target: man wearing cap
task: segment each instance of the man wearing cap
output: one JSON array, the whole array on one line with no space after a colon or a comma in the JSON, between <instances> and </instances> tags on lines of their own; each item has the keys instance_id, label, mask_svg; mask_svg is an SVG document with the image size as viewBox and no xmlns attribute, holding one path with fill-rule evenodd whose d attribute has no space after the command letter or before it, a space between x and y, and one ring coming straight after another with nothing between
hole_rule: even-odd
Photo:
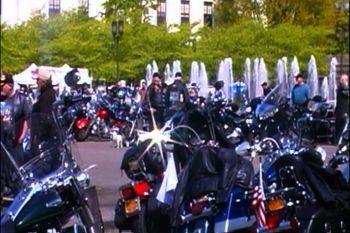
<instances>
[{"instance_id":1,"label":"man wearing cap","mask_svg":"<svg viewBox=\"0 0 350 233\"><path fill-rule=\"evenodd\" d=\"M12 155L18 165L22 165L25 161L22 143L26 135L28 127L28 120L30 116L31 108L31 104L25 96L19 92L14 90L14 82L11 74L1 74L0 86L1 92L1 112L0 116L1 122L1 140ZM14 179L12 167L6 157L2 147L1 150L1 171L0 175L1 185L1 193L6 195L12 192L8 190L15 190L16 182Z\"/></svg>"},{"instance_id":2,"label":"man wearing cap","mask_svg":"<svg viewBox=\"0 0 350 233\"><path fill-rule=\"evenodd\" d=\"M2 103L1 120L1 124L5 127L2 127L3 132L4 140L12 146L16 155L17 162L20 164L24 163L23 152L21 145L26 135L27 130L28 126L27 122L30 116L31 108L31 104L25 95L19 92L14 90L14 83L13 78L11 74L5 74L1 76L1 95L3 99Z\"/></svg>"},{"instance_id":3,"label":"man wearing cap","mask_svg":"<svg viewBox=\"0 0 350 233\"><path fill-rule=\"evenodd\" d=\"M293 105L300 108L305 108L308 101L309 100L311 99L311 94L310 89L308 85L304 83L303 77L301 74L297 74L295 77L295 84L292 90L291 97L292 105Z\"/></svg>"},{"instance_id":4,"label":"man wearing cap","mask_svg":"<svg viewBox=\"0 0 350 233\"><path fill-rule=\"evenodd\" d=\"M33 113L44 113L51 114L53 109L52 110L52 106L56 99L56 93L52 85L52 81L51 77L50 72L42 68L39 68L37 74L37 85L40 92L40 93L37 100L33 106Z\"/></svg>"}]
</instances>

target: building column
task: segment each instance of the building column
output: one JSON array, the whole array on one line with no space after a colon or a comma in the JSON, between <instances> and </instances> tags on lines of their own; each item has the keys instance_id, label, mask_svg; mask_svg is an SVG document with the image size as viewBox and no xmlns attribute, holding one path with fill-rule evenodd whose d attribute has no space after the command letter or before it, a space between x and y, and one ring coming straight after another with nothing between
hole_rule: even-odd
<instances>
[{"instance_id":1,"label":"building column","mask_svg":"<svg viewBox=\"0 0 350 233\"><path fill-rule=\"evenodd\" d=\"M181 23L181 0L166 0L166 18L167 26L172 25L180 25Z\"/></svg>"},{"instance_id":2,"label":"building column","mask_svg":"<svg viewBox=\"0 0 350 233\"><path fill-rule=\"evenodd\" d=\"M198 26L202 27L203 25L204 17L204 0L194 0L190 1L190 24L198 23L199 24Z\"/></svg>"}]
</instances>

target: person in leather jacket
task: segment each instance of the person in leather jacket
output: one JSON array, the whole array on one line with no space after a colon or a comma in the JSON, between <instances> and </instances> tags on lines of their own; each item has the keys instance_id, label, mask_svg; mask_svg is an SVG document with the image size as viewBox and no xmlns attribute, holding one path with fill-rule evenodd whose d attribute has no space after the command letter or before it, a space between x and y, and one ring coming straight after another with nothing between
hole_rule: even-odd
<instances>
[{"instance_id":1,"label":"person in leather jacket","mask_svg":"<svg viewBox=\"0 0 350 233\"><path fill-rule=\"evenodd\" d=\"M0 129L1 133L1 141L14 158L17 164L18 165L22 165L25 161L22 143L26 135L28 128L28 122L31 110L31 104L26 95L14 90L14 81L11 74L2 74L1 77L0 87L1 91L1 125ZM0 184L0 195L7 195L15 191L17 183L17 177L12 174L15 174L10 161L1 147L1 161Z\"/></svg>"},{"instance_id":2,"label":"person in leather jacket","mask_svg":"<svg viewBox=\"0 0 350 233\"><path fill-rule=\"evenodd\" d=\"M165 92L166 94L166 86L163 84L159 73L154 73L152 78L152 82L150 86L147 88L144 101L144 106L149 110L150 114L154 114L154 116L156 123L158 127L162 127L164 124L164 111L166 107ZM151 116L150 119L150 128L153 129L153 124Z\"/></svg>"},{"instance_id":3,"label":"person in leather jacket","mask_svg":"<svg viewBox=\"0 0 350 233\"><path fill-rule=\"evenodd\" d=\"M28 120L30 116L31 110L31 104L26 96L18 91L14 91L14 82L11 74L6 74L1 76L1 94L2 98L1 125L2 134L3 138L8 145L12 148L15 155L16 162L20 165L24 163L23 150L21 145L26 135L28 128Z\"/></svg>"},{"instance_id":4,"label":"person in leather jacket","mask_svg":"<svg viewBox=\"0 0 350 233\"><path fill-rule=\"evenodd\" d=\"M54 101L55 103L56 97L56 93L53 87L52 83L51 74L46 70L42 68L38 68L37 79L37 83L40 93L36 101L33 106L33 113L41 113L52 114L53 106Z\"/></svg>"},{"instance_id":5,"label":"person in leather jacket","mask_svg":"<svg viewBox=\"0 0 350 233\"><path fill-rule=\"evenodd\" d=\"M178 71L175 75L175 79L173 83L169 85L166 92L166 96L167 112L167 117L165 118L169 118L175 114L175 113L180 112L186 110L186 106L189 102L189 94L186 86L181 80L182 74Z\"/></svg>"},{"instance_id":6,"label":"person in leather jacket","mask_svg":"<svg viewBox=\"0 0 350 233\"><path fill-rule=\"evenodd\" d=\"M349 117L349 92L348 75L344 74L342 74L339 81L340 83L337 90L337 99L335 111L335 119L336 117L335 124L335 137L334 139L335 143L338 143L346 123L346 113Z\"/></svg>"}]
</instances>

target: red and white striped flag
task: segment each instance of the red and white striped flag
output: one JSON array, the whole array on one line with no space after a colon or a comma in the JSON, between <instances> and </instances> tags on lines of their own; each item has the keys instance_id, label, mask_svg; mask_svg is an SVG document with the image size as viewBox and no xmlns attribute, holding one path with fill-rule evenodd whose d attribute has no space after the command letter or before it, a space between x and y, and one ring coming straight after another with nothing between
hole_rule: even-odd
<instances>
[{"instance_id":1,"label":"red and white striped flag","mask_svg":"<svg viewBox=\"0 0 350 233\"><path fill-rule=\"evenodd\" d=\"M266 225L265 208L263 197L263 193L260 187L258 186L257 185L254 189L253 194L252 206L255 212L256 217L258 226L261 227Z\"/></svg>"}]
</instances>

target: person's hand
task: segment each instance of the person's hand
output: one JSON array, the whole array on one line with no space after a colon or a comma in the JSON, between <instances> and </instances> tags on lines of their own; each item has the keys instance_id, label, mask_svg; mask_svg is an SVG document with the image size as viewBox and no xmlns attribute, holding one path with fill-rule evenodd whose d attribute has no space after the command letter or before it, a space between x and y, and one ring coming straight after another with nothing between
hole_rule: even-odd
<instances>
[{"instance_id":1,"label":"person's hand","mask_svg":"<svg viewBox=\"0 0 350 233\"><path fill-rule=\"evenodd\" d=\"M150 112L153 113L157 111L155 108L150 108Z\"/></svg>"}]
</instances>

